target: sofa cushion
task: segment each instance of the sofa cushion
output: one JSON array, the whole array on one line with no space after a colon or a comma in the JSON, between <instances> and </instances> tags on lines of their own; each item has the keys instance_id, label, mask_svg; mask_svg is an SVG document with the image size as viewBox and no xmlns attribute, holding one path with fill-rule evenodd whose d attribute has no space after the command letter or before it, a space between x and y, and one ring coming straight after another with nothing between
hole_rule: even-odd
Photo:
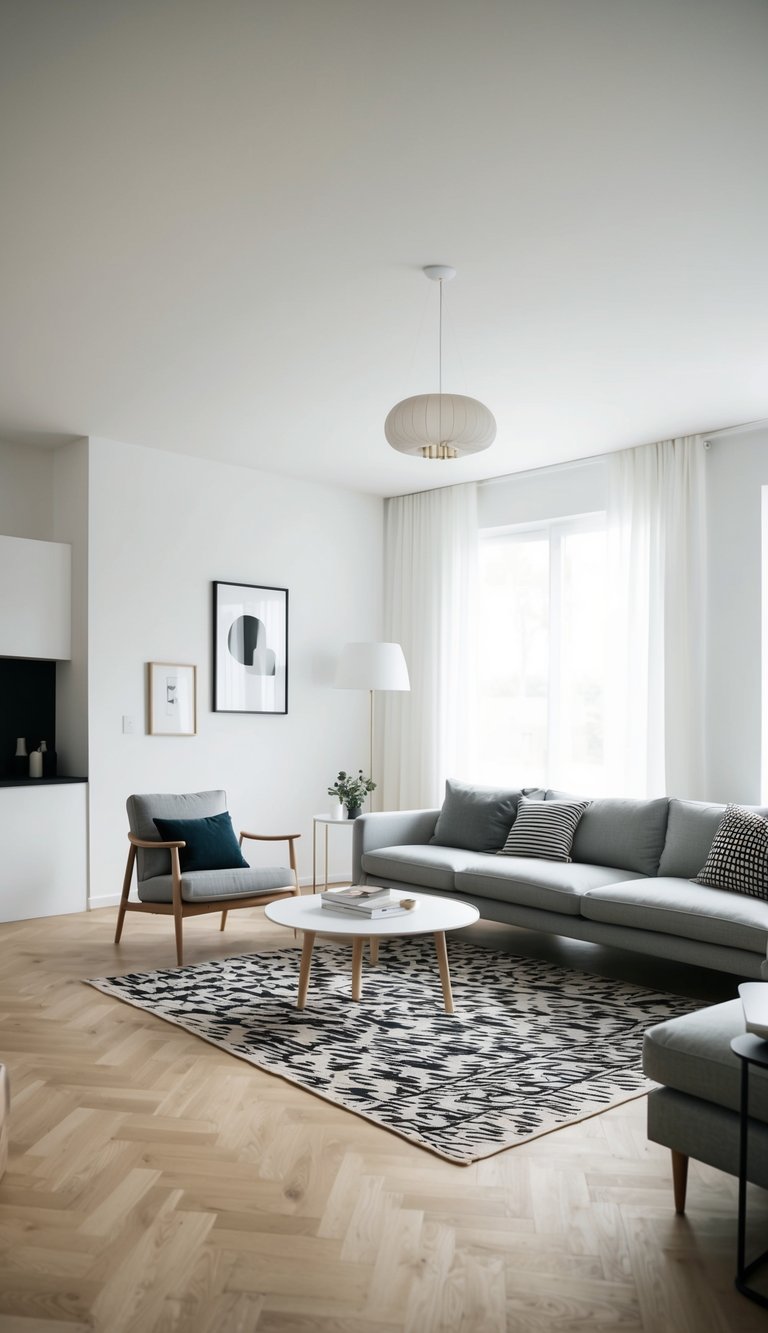
<instances>
[{"instance_id":1,"label":"sofa cushion","mask_svg":"<svg viewBox=\"0 0 768 1333\"><path fill-rule=\"evenodd\" d=\"M626 873L619 869L549 861L535 858L487 856L471 858L463 868L457 869L455 880L456 891L512 903L579 916L581 896L591 888L626 878Z\"/></svg>"},{"instance_id":2,"label":"sofa cushion","mask_svg":"<svg viewBox=\"0 0 768 1333\"><path fill-rule=\"evenodd\" d=\"M743 808L729 804L719 826L705 864L695 879L696 883L768 900L768 820Z\"/></svg>"},{"instance_id":3,"label":"sofa cushion","mask_svg":"<svg viewBox=\"0 0 768 1333\"><path fill-rule=\"evenodd\" d=\"M447 779L444 803L440 812L431 842L436 845L491 853L502 847L510 827L515 819L521 793L519 789L496 789L465 784Z\"/></svg>"},{"instance_id":4,"label":"sofa cushion","mask_svg":"<svg viewBox=\"0 0 768 1333\"><path fill-rule=\"evenodd\" d=\"M291 889L295 887L293 870L285 867L257 867L259 868L201 870L182 874L182 899L189 902L254 896L281 888ZM138 895L141 902L172 902L172 875L158 875L138 883Z\"/></svg>"},{"instance_id":5,"label":"sofa cushion","mask_svg":"<svg viewBox=\"0 0 768 1333\"><path fill-rule=\"evenodd\" d=\"M725 805L681 800L672 798L669 804L669 813L666 839L659 866L659 875L691 879L698 874L704 865L725 810ZM751 812L768 817L768 807L747 806Z\"/></svg>"},{"instance_id":6,"label":"sofa cushion","mask_svg":"<svg viewBox=\"0 0 768 1333\"><path fill-rule=\"evenodd\" d=\"M173 819L155 818L154 822L161 841L185 841L185 846L179 849L180 868L182 872L217 869L248 868L248 862L243 858L228 810L215 815L197 819Z\"/></svg>"},{"instance_id":7,"label":"sofa cushion","mask_svg":"<svg viewBox=\"0 0 768 1333\"><path fill-rule=\"evenodd\" d=\"M227 809L226 793L221 789L202 792L179 794L163 793L132 795L126 801L130 832L142 839L157 840L158 834L153 818L199 818L219 814ZM136 863L138 880L171 873L170 854L167 850L161 851L138 849Z\"/></svg>"},{"instance_id":8,"label":"sofa cushion","mask_svg":"<svg viewBox=\"0 0 768 1333\"><path fill-rule=\"evenodd\" d=\"M730 1049L731 1038L745 1033L744 1011L740 1000L736 999L657 1024L644 1033L643 1068L648 1077L673 1089L735 1111L740 1109L740 1062ZM750 1116L768 1123L768 1072L754 1068L750 1076Z\"/></svg>"},{"instance_id":9,"label":"sofa cushion","mask_svg":"<svg viewBox=\"0 0 768 1333\"><path fill-rule=\"evenodd\" d=\"M574 861L590 864L615 866L649 876L656 876L665 840L669 802L666 797L651 800L615 799L598 799L591 801L577 827L574 837L572 855Z\"/></svg>"},{"instance_id":10,"label":"sofa cushion","mask_svg":"<svg viewBox=\"0 0 768 1333\"><path fill-rule=\"evenodd\" d=\"M765 954L768 943L768 903L717 889L703 887L681 878L659 877L589 889L581 900L581 912L584 917L597 921L649 930L693 940Z\"/></svg>"},{"instance_id":11,"label":"sofa cushion","mask_svg":"<svg viewBox=\"0 0 768 1333\"><path fill-rule=\"evenodd\" d=\"M525 857L563 862L570 862L572 858L570 854L576 827L587 806L587 801L539 802L521 797L516 818L499 855Z\"/></svg>"},{"instance_id":12,"label":"sofa cushion","mask_svg":"<svg viewBox=\"0 0 768 1333\"><path fill-rule=\"evenodd\" d=\"M417 845L401 845L363 852L361 863L366 876L383 877L388 880L449 891L453 890L455 871L469 862L473 855L465 849Z\"/></svg>"}]
</instances>

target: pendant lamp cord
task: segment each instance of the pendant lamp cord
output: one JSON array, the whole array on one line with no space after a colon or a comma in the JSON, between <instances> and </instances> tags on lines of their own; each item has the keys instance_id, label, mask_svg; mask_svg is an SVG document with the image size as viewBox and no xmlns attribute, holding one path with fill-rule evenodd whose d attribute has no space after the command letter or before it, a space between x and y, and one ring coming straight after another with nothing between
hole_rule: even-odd
<instances>
[{"instance_id":1,"label":"pendant lamp cord","mask_svg":"<svg viewBox=\"0 0 768 1333\"><path fill-rule=\"evenodd\" d=\"M439 346L438 351L439 385L438 411L439 417L439 439L438 443L442 444L443 439L442 418L442 336L443 314L443 278L438 282L439 290Z\"/></svg>"},{"instance_id":2,"label":"pendant lamp cord","mask_svg":"<svg viewBox=\"0 0 768 1333\"><path fill-rule=\"evenodd\" d=\"M438 284L439 288L439 341L438 354L439 376L439 393L442 394L442 333L443 311L443 280L441 279Z\"/></svg>"}]
</instances>

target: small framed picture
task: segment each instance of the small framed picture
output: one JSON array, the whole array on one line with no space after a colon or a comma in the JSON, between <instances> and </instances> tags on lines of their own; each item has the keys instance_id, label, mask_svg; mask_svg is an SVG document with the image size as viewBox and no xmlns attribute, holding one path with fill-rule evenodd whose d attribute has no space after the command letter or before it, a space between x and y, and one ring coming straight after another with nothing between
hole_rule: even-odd
<instances>
[{"instance_id":1,"label":"small framed picture","mask_svg":"<svg viewBox=\"0 0 768 1333\"><path fill-rule=\"evenodd\" d=\"M148 727L150 735L163 736L192 736L197 734L196 681L196 665L155 662L149 662L148 667Z\"/></svg>"},{"instance_id":2,"label":"small framed picture","mask_svg":"<svg viewBox=\"0 0 768 1333\"><path fill-rule=\"evenodd\" d=\"M288 710L288 589L265 586L215 582L213 588L214 645L213 650L213 710L217 712L238 712L286 714Z\"/></svg>"}]
</instances>

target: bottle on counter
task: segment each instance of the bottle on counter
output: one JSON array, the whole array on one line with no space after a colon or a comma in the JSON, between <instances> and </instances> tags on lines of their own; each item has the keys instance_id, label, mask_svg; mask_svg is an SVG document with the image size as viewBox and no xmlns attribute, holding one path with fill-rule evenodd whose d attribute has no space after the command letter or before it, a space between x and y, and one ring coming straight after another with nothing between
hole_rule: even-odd
<instances>
[{"instance_id":1,"label":"bottle on counter","mask_svg":"<svg viewBox=\"0 0 768 1333\"><path fill-rule=\"evenodd\" d=\"M39 748L30 753L29 758L29 774L30 778L41 778L43 775L43 750Z\"/></svg>"}]
</instances>

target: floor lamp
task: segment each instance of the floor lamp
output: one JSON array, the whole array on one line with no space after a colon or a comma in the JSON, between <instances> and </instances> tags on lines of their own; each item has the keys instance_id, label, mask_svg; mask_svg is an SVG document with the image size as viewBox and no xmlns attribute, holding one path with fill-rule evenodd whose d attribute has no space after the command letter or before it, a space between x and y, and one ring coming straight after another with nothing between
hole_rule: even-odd
<instances>
[{"instance_id":1,"label":"floor lamp","mask_svg":"<svg viewBox=\"0 0 768 1333\"><path fill-rule=\"evenodd\" d=\"M370 776L374 778L374 691L410 691L408 670L402 648L398 643L384 642L352 642L344 645L338 661L335 682L336 688L369 690L370 700ZM371 809L374 804L371 796Z\"/></svg>"}]
</instances>

